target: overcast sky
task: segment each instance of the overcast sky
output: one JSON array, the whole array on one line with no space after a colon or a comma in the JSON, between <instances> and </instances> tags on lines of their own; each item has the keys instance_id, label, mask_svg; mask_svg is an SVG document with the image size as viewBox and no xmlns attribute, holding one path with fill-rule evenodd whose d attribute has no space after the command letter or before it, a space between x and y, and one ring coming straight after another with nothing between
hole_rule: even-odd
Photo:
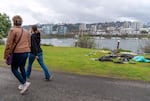
<instances>
[{"instance_id":1,"label":"overcast sky","mask_svg":"<svg viewBox=\"0 0 150 101\"><path fill-rule=\"evenodd\" d=\"M21 15L23 19L23 25L33 24L40 23L80 23L78 22L85 23L105 22L112 21L136 21L149 22L150 20L150 0L0 0L0 13L6 13L11 18L15 15Z\"/></svg>"}]
</instances>

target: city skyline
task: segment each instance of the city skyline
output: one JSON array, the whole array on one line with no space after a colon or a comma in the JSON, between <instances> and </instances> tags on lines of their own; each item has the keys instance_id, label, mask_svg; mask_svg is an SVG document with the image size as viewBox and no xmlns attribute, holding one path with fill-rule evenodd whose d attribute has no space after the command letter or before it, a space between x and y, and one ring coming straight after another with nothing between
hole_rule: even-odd
<instances>
[{"instance_id":1,"label":"city skyline","mask_svg":"<svg viewBox=\"0 0 150 101\"><path fill-rule=\"evenodd\" d=\"M84 1L76 0L49 0L28 0L24 1L16 0L11 1L9 0L2 0L0 4L0 13L5 13L11 18L15 15L21 15L23 19L23 25L26 25L40 23L92 23L101 22L120 21L132 21L149 22L150 20L150 15L149 11L150 7L150 1L148 0L112 0L114 1L106 0L88 0Z\"/></svg>"}]
</instances>

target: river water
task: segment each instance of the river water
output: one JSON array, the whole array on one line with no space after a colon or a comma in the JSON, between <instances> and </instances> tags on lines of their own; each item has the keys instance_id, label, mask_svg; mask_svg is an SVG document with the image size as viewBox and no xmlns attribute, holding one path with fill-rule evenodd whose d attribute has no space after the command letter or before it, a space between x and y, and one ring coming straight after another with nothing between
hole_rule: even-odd
<instances>
[{"instance_id":1,"label":"river water","mask_svg":"<svg viewBox=\"0 0 150 101\"><path fill-rule=\"evenodd\" d=\"M150 43L150 40L146 39L128 38L130 39L120 39L116 38L110 39L95 38L95 40L96 48L100 49L102 48L106 48L111 50L116 49L118 41L118 40L120 41L119 46L119 48L126 50L131 50L133 52L142 52L142 49L141 48L145 46L148 43ZM73 47L76 40L72 38L67 38L61 39L53 38L51 39L41 39L41 43L44 44L51 44L55 46L62 46L69 47Z\"/></svg>"}]
</instances>

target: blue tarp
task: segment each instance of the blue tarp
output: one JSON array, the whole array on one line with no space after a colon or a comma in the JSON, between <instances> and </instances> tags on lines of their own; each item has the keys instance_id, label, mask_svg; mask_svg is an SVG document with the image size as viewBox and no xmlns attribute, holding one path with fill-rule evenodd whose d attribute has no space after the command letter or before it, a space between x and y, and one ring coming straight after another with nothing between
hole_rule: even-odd
<instances>
[{"instance_id":1,"label":"blue tarp","mask_svg":"<svg viewBox=\"0 0 150 101\"><path fill-rule=\"evenodd\" d=\"M150 62L150 60L149 60L145 58L143 57L145 56L137 56L133 57L133 60L137 62Z\"/></svg>"}]
</instances>

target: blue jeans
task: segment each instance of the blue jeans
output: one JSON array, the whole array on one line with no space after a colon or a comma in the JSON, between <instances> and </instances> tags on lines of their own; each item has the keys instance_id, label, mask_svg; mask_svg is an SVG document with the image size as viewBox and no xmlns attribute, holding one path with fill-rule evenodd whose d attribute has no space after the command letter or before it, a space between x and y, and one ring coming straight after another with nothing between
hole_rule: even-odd
<instances>
[{"instance_id":1,"label":"blue jeans","mask_svg":"<svg viewBox=\"0 0 150 101\"><path fill-rule=\"evenodd\" d=\"M11 69L16 78L23 84L26 82L26 79L25 66L28 55L28 53L14 53L13 56L12 64L11 65ZM18 67L19 69L21 71L18 71Z\"/></svg>"},{"instance_id":2,"label":"blue jeans","mask_svg":"<svg viewBox=\"0 0 150 101\"><path fill-rule=\"evenodd\" d=\"M43 53L41 52L39 53L38 54L38 59L37 60L40 65L42 68L45 74L45 79L49 79L51 75L47 67L44 63L43 58ZM29 57L27 69L26 74L27 78L30 78L31 71L32 69L32 65L35 59L35 55L31 53L29 53Z\"/></svg>"}]
</instances>

